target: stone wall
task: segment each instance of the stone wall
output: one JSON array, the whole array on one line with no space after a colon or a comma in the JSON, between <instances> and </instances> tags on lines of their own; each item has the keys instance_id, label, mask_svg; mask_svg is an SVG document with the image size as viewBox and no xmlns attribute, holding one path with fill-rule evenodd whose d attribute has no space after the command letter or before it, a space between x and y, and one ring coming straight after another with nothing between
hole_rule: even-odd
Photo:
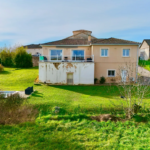
<instances>
[{"instance_id":1,"label":"stone wall","mask_svg":"<svg viewBox=\"0 0 150 150\"><path fill-rule=\"evenodd\" d=\"M40 65L38 64L39 62L39 56L32 56L32 59L33 67Z\"/></svg>"}]
</instances>

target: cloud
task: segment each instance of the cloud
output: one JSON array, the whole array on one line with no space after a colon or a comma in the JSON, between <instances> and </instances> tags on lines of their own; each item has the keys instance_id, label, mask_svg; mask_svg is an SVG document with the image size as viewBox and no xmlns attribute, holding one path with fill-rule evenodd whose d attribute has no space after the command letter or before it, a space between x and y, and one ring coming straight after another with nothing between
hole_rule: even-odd
<instances>
[{"instance_id":1,"label":"cloud","mask_svg":"<svg viewBox=\"0 0 150 150\"><path fill-rule=\"evenodd\" d=\"M54 0L56 1L48 0L12 0L14 1L9 0L0 2L0 46L8 43L15 44L17 43L25 45L25 44L47 42L53 40L58 40L66 37L71 35L73 30L84 29L91 30L94 36L101 38L108 36L116 35L123 38L128 36L131 41L131 39L136 41L136 39L140 40L149 34L150 34L149 27L150 22L147 16L150 16L149 6L150 2L147 0L143 1L139 0L134 1L128 0L125 1L121 0L71 0ZM145 27L148 30L145 33ZM138 39L137 36L142 36Z\"/></svg>"}]
</instances>

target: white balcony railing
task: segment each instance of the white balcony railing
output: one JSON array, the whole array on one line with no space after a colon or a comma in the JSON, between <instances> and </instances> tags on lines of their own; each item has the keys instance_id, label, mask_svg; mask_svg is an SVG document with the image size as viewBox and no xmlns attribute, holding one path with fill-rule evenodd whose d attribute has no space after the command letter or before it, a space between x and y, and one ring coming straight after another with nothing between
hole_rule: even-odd
<instances>
[{"instance_id":1,"label":"white balcony railing","mask_svg":"<svg viewBox=\"0 0 150 150\"><path fill-rule=\"evenodd\" d=\"M39 61L42 62L94 62L94 55L62 55L64 56L57 55L53 55L51 56L47 55L43 55L39 57Z\"/></svg>"}]
</instances>

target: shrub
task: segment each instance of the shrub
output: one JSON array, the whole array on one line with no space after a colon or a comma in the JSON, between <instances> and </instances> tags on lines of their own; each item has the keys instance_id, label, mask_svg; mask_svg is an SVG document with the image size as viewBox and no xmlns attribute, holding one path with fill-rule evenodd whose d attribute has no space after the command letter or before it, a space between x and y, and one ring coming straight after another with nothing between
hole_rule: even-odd
<instances>
[{"instance_id":1,"label":"shrub","mask_svg":"<svg viewBox=\"0 0 150 150\"><path fill-rule=\"evenodd\" d=\"M0 52L0 56L1 64L3 64L3 66L12 67L14 66L14 60L13 62L14 56L14 52L7 48L4 48L3 51Z\"/></svg>"},{"instance_id":2,"label":"shrub","mask_svg":"<svg viewBox=\"0 0 150 150\"><path fill-rule=\"evenodd\" d=\"M100 84L104 84L106 80L105 77L101 76L103 77L100 77Z\"/></svg>"},{"instance_id":3,"label":"shrub","mask_svg":"<svg viewBox=\"0 0 150 150\"><path fill-rule=\"evenodd\" d=\"M20 123L28 121L33 121L38 112L35 108L34 110L33 107L28 105L25 105L25 99L21 98L18 93L13 95L9 96L6 100L3 95L0 95L0 124L13 124Z\"/></svg>"},{"instance_id":4,"label":"shrub","mask_svg":"<svg viewBox=\"0 0 150 150\"><path fill-rule=\"evenodd\" d=\"M4 70L4 68L0 63L0 72Z\"/></svg>"},{"instance_id":5,"label":"shrub","mask_svg":"<svg viewBox=\"0 0 150 150\"><path fill-rule=\"evenodd\" d=\"M97 83L98 79L96 78L94 78L94 83Z\"/></svg>"},{"instance_id":6,"label":"shrub","mask_svg":"<svg viewBox=\"0 0 150 150\"><path fill-rule=\"evenodd\" d=\"M143 60L139 60L139 66L142 66L143 67L147 65L150 65L150 61Z\"/></svg>"},{"instance_id":7,"label":"shrub","mask_svg":"<svg viewBox=\"0 0 150 150\"><path fill-rule=\"evenodd\" d=\"M32 61L32 55L27 53L26 48L24 48L23 46L21 47L16 48L15 54L16 52L15 57L15 61L16 67L23 68L28 68L33 66Z\"/></svg>"}]
</instances>

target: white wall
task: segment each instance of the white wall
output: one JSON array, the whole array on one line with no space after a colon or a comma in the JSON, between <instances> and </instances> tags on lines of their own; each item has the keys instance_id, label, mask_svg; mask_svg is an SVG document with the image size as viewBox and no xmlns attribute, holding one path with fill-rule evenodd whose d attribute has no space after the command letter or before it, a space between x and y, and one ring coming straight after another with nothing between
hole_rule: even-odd
<instances>
[{"instance_id":1,"label":"white wall","mask_svg":"<svg viewBox=\"0 0 150 150\"><path fill-rule=\"evenodd\" d=\"M148 60L149 58L149 48L144 48L146 49L140 49L140 57L144 59L144 60Z\"/></svg>"},{"instance_id":2,"label":"white wall","mask_svg":"<svg viewBox=\"0 0 150 150\"><path fill-rule=\"evenodd\" d=\"M146 41L144 41L141 46L139 52L140 50L140 56L143 56L144 54L144 59L147 60L149 59L149 46Z\"/></svg>"},{"instance_id":3,"label":"white wall","mask_svg":"<svg viewBox=\"0 0 150 150\"><path fill-rule=\"evenodd\" d=\"M94 84L94 63L90 62L80 62L76 63L72 62L71 63L67 62L56 63L48 62L39 62L39 79L41 82L45 82L53 84L67 84L67 73L71 72L72 74L73 72L73 81L75 85L82 84ZM58 65L58 67L55 66Z\"/></svg>"}]
</instances>

